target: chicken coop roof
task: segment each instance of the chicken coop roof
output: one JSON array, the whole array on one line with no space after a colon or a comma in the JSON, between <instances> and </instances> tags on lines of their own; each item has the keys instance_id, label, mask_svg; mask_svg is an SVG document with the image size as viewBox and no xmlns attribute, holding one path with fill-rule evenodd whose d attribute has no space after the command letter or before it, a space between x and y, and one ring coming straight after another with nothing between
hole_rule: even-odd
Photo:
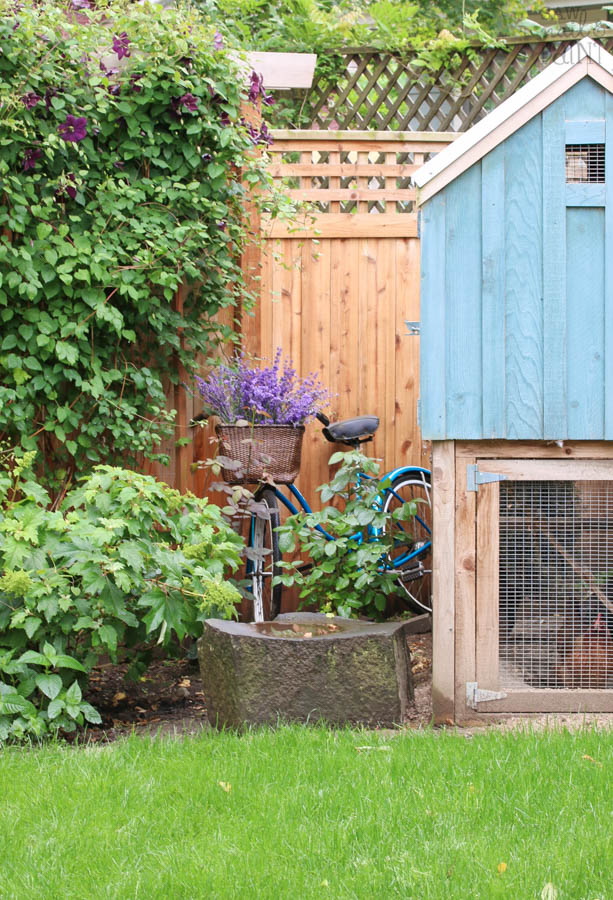
<instances>
[{"instance_id":1,"label":"chicken coop roof","mask_svg":"<svg viewBox=\"0 0 613 900\"><path fill-rule=\"evenodd\" d=\"M613 56L594 40L586 37L568 48L565 53L504 102L418 170L414 176L414 182L419 189L418 202L423 203L460 175L584 77L591 77L613 94Z\"/></svg>"}]
</instances>

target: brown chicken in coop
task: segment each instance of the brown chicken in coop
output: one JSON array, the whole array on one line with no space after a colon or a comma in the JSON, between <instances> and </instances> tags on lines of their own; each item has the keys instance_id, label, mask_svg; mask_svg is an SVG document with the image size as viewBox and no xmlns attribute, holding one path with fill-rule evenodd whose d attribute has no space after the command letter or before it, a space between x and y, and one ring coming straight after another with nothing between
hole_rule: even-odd
<instances>
[{"instance_id":1,"label":"brown chicken in coop","mask_svg":"<svg viewBox=\"0 0 613 900\"><path fill-rule=\"evenodd\" d=\"M557 668L556 673L557 681L566 688L580 688L603 689L613 682L613 642L606 623L600 612L589 628L574 637L574 627L571 631L572 638L569 640L568 630L563 629L563 639L558 641L558 648L564 658Z\"/></svg>"}]
</instances>

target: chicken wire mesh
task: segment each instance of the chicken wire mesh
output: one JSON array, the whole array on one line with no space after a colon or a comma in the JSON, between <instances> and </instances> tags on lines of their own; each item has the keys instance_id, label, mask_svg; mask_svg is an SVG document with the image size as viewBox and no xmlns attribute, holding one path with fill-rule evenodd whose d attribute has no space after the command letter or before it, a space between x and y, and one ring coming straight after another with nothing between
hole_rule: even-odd
<instances>
[{"instance_id":1,"label":"chicken wire mesh","mask_svg":"<svg viewBox=\"0 0 613 900\"><path fill-rule=\"evenodd\" d=\"M499 637L500 687L505 688L613 689L613 482L595 481L503 481L500 486Z\"/></svg>"},{"instance_id":2,"label":"chicken wire mesh","mask_svg":"<svg viewBox=\"0 0 613 900\"><path fill-rule=\"evenodd\" d=\"M605 149L604 144L567 144L565 150L566 183L605 183Z\"/></svg>"}]
</instances>

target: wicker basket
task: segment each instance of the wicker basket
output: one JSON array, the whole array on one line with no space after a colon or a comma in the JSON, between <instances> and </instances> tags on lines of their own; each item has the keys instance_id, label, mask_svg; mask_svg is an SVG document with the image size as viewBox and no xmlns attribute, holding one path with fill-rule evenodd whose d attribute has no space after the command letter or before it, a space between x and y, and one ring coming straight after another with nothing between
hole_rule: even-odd
<instances>
[{"instance_id":1,"label":"wicker basket","mask_svg":"<svg viewBox=\"0 0 613 900\"><path fill-rule=\"evenodd\" d=\"M250 426L228 425L216 425L216 432L220 442L220 451L222 455L241 462L241 470L237 471L222 468L222 476L228 484L252 484L262 480L267 476L279 484L288 484L293 482L299 473L304 426L280 425L258 425Z\"/></svg>"}]
</instances>

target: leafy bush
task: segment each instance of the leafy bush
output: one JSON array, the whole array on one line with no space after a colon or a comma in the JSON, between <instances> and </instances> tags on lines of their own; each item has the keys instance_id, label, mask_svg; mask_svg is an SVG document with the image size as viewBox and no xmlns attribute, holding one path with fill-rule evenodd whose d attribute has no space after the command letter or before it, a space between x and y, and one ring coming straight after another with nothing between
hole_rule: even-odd
<instances>
[{"instance_id":1,"label":"leafy bush","mask_svg":"<svg viewBox=\"0 0 613 900\"><path fill-rule=\"evenodd\" d=\"M389 595L397 592L396 577L393 571L385 566L385 558L393 547L392 523L409 519L417 513L417 502L407 502L390 514L382 511L382 496L389 482L378 480L379 463L356 451L334 453L329 460L330 465L342 463L331 482L318 488L323 502L339 504L327 506L321 511L307 514L301 512L289 518L278 529L280 553L294 553L296 549L313 563L305 568L300 559L279 562L285 573L276 580L286 586L298 585L301 597L308 604L316 604L320 610L348 617L360 615L381 619ZM329 541L320 528L335 538ZM358 478L358 472L370 477Z\"/></svg>"},{"instance_id":2,"label":"leafy bush","mask_svg":"<svg viewBox=\"0 0 613 900\"><path fill-rule=\"evenodd\" d=\"M253 144L269 138L243 121L240 105L247 97L239 62L193 9L164 9L161 5L109 2L94 10L86 0L67 5L45 0L0 0L0 438L29 450L38 449L45 464L38 473L56 492L101 461L133 466L138 452L155 459L160 437L172 435L172 413L166 412L163 378L177 383L180 360L188 375L196 370L196 354L208 353L211 342L231 334L229 327L220 329L213 318L220 309L250 300L242 286L240 250L251 238L244 217L245 194L254 183L269 182L252 152ZM190 286L181 311L173 301L180 284ZM257 77L248 88L251 101L262 91Z\"/></svg>"},{"instance_id":3,"label":"leafy bush","mask_svg":"<svg viewBox=\"0 0 613 900\"><path fill-rule=\"evenodd\" d=\"M81 692L87 673L103 653L115 661L120 647L157 643L167 646L173 640L200 636L202 620L210 616L231 617L240 591L224 577L239 567L243 541L224 521L218 507L192 495L182 495L154 478L108 466L100 466L66 497L60 509L48 509L50 498L32 475L33 453L0 471L0 621L0 739L29 732L40 734L52 729L70 730L84 721L99 721L96 711L82 701Z\"/></svg>"}]
</instances>

